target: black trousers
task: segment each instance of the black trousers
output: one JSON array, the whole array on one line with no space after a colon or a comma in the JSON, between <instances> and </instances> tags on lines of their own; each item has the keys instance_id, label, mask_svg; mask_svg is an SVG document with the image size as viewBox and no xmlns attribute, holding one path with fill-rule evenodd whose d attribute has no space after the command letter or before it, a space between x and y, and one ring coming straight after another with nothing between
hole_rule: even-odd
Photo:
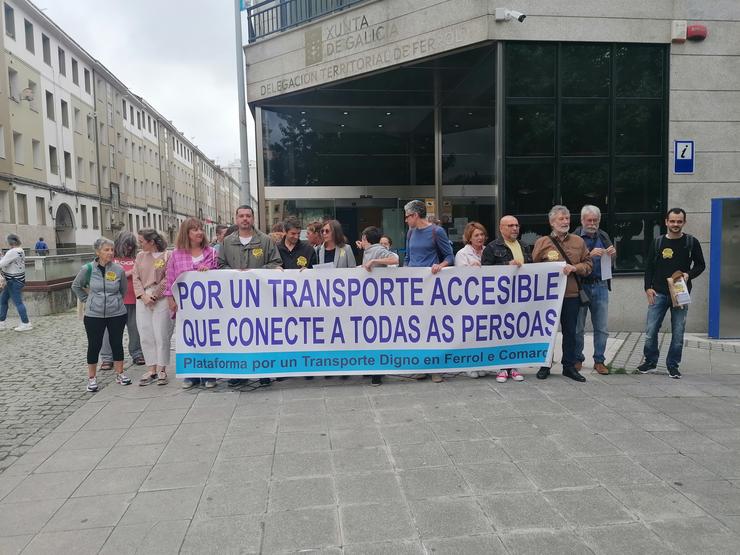
<instances>
[{"instance_id":1,"label":"black trousers","mask_svg":"<svg viewBox=\"0 0 740 555\"><path fill-rule=\"evenodd\" d=\"M87 359L87 364L97 364L102 344L105 331L108 330L109 338L112 351L113 361L124 361L123 338L123 334L127 319L127 314L125 313L119 316L107 318L100 318L85 316L83 320L88 340Z\"/></svg>"}]
</instances>

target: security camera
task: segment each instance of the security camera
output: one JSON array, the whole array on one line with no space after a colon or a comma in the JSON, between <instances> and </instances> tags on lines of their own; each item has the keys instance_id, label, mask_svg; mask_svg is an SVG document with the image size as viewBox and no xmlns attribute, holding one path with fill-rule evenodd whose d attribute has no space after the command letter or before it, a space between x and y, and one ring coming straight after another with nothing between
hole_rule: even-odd
<instances>
[{"instance_id":1,"label":"security camera","mask_svg":"<svg viewBox=\"0 0 740 555\"><path fill-rule=\"evenodd\" d=\"M517 11L504 8L496 8L495 13L495 21L510 21L516 19L519 23L524 22L525 18L528 17L524 13Z\"/></svg>"}]
</instances>

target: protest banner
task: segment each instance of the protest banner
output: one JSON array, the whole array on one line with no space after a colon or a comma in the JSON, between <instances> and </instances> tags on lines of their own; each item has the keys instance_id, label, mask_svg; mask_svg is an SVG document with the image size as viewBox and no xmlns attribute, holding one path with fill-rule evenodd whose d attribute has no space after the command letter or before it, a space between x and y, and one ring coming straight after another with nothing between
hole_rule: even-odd
<instances>
[{"instance_id":1,"label":"protest banner","mask_svg":"<svg viewBox=\"0 0 740 555\"><path fill-rule=\"evenodd\" d=\"M269 270L188 272L182 275L172 290L178 306L176 332L176 372L179 377L250 378L311 375L392 374L458 371L550 365L566 283L562 262L511 266L460 267L445 269L434 276L428 268L376 268L371 273L362 268L330 270L284 271Z\"/></svg>"}]
</instances>

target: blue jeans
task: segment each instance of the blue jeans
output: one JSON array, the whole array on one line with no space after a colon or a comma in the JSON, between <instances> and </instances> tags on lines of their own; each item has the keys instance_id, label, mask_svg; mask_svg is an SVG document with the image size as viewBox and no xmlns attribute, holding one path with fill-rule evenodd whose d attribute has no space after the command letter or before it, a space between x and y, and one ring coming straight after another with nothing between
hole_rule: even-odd
<instances>
[{"instance_id":1,"label":"blue jeans","mask_svg":"<svg viewBox=\"0 0 740 555\"><path fill-rule=\"evenodd\" d=\"M576 354L576 330L579 310L581 301L577 298L564 298L560 319L560 323L562 335L562 363L563 369L574 369L577 361Z\"/></svg>"},{"instance_id":2,"label":"blue jeans","mask_svg":"<svg viewBox=\"0 0 740 555\"><path fill-rule=\"evenodd\" d=\"M649 306L647 314L646 333L644 348L644 358L647 363L657 364L659 356L658 334L667 311L670 309L671 315L671 341L666 361L667 368L678 368L681 361L686 319L688 308L673 308L670 296L656 292L654 304Z\"/></svg>"},{"instance_id":3,"label":"blue jeans","mask_svg":"<svg viewBox=\"0 0 740 555\"><path fill-rule=\"evenodd\" d=\"M7 286L0 291L0 322L4 322L7 316L9 303L9 299L11 298L19 314L22 323L28 323L29 321L26 308L23 302L21 292L25 285L25 284L13 279L6 279Z\"/></svg>"},{"instance_id":4,"label":"blue jeans","mask_svg":"<svg viewBox=\"0 0 740 555\"><path fill-rule=\"evenodd\" d=\"M582 363L585 359L583 354L584 342L584 334L587 312L590 311L594 340L594 353L593 358L595 363L604 363L606 346L608 337L607 327L608 323L608 309L609 293L606 280L597 283L583 284L583 288L591 300L590 306L584 306L580 307L576 332L576 359Z\"/></svg>"}]
</instances>

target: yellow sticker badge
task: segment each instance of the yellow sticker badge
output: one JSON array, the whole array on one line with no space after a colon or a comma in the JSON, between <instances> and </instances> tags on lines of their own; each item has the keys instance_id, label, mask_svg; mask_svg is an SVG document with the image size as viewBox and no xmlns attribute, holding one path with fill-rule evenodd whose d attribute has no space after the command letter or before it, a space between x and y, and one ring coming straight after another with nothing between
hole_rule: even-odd
<instances>
[{"instance_id":1,"label":"yellow sticker badge","mask_svg":"<svg viewBox=\"0 0 740 555\"><path fill-rule=\"evenodd\" d=\"M165 262L162 258L155 260L154 265L155 268L157 269L161 269L165 267Z\"/></svg>"},{"instance_id":2,"label":"yellow sticker badge","mask_svg":"<svg viewBox=\"0 0 740 555\"><path fill-rule=\"evenodd\" d=\"M306 267L308 262L305 256L299 256L296 261L297 265L300 267Z\"/></svg>"},{"instance_id":3,"label":"yellow sticker badge","mask_svg":"<svg viewBox=\"0 0 740 555\"><path fill-rule=\"evenodd\" d=\"M673 249L669 248L665 248L662 252L662 258L665 259L672 259L674 254Z\"/></svg>"},{"instance_id":4,"label":"yellow sticker badge","mask_svg":"<svg viewBox=\"0 0 740 555\"><path fill-rule=\"evenodd\" d=\"M253 249L252 252L254 257L262 257L264 252L262 248L255 248L257 249Z\"/></svg>"},{"instance_id":5,"label":"yellow sticker badge","mask_svg":"<svg viewBox=\"0 0 740 555\"><path fill-rule=\"evenodd\" d=\"M117 277L116 273L111 271L107 271L105 275L105 279L108 281L115 281Z\"/></svg>"},{"instance_id":6,"label":"yellow sticker badge","mask_svg":"<svg viewBox=\"0 0 740 555\"><path fill-rule=\"evenodd\" d=\"M556 250L552 250L547 253L547 257L548 261L558 261L559 259L559 254Z\"/></svg>"}]
</instances>

